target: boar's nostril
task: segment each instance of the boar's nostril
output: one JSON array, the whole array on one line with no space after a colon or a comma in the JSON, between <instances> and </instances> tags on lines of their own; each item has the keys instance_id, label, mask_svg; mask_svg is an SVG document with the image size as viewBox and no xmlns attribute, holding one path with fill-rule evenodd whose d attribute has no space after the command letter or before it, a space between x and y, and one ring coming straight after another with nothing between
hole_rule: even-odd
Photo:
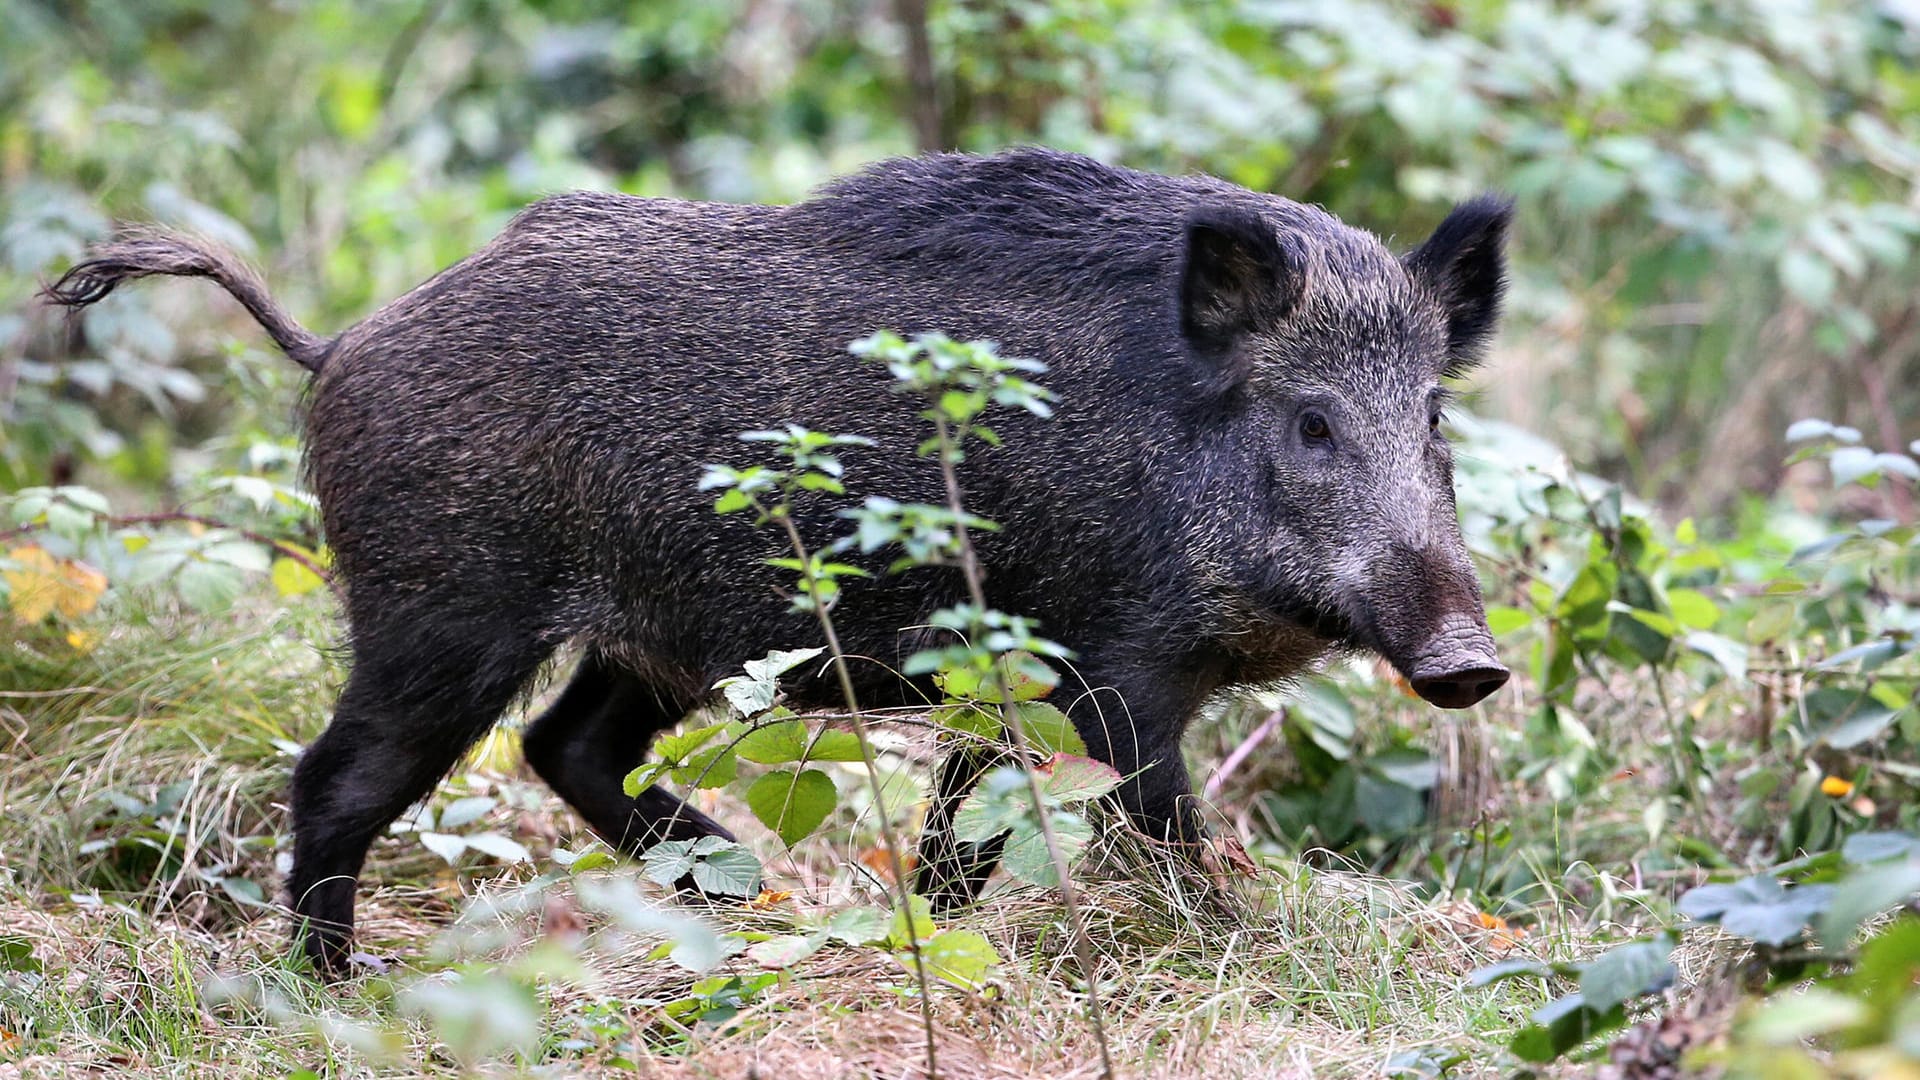
<instances>
[{"instance_id":1,"label":"boar's nostril","mask_svg":"<svg viewBox=\"0 0 1920 1080\"><path fill-rule=\"evenodd\" d=\"M1423 699L1441 708L1460 709L1472 706L1500 689L1509 680L1510 672L1499 664L1483 664L1452 671L1420 675L1410 680L1413 688Z\"/></svg>"}]
</instances>

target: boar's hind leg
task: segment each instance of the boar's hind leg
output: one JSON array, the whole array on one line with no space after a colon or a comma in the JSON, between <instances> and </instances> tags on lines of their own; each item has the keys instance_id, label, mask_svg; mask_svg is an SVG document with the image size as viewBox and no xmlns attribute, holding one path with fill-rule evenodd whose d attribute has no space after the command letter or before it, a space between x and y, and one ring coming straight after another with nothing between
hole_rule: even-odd
<instances>
[{"instance_id":1,"label":"boar's hind leg","mask_svg":"<svg viewBox=\"0 0 1920 1080\"><path fill-rule=\"evenodd\" d=\"M641 762L654 736L679 722L689 704L595 654L588 654L557 701L528 727L522 742L531 767L606 841L634 855L659 841L713 835L733 839L725 828L656 784L634 799L621 789L626 774Z\"/></svg>"},{"instance_id":2,"label":"boar's hind leg","mask_svg":"<svg viewBox=\"0 0 1920 1080\"><path fill-rule=\"evenodd\" d=\"M422 633L409 635L356 634L353 666L329 727L300 757L290 786L295 855L288 885L294 906L296 935L303 935L306 953L323 975L342 974L349 954L357 879L371 842L400 814L420 800L494 722L546 657L545 646L467 638L448 648L421 647Z\"/></svg>"}]
</instances>

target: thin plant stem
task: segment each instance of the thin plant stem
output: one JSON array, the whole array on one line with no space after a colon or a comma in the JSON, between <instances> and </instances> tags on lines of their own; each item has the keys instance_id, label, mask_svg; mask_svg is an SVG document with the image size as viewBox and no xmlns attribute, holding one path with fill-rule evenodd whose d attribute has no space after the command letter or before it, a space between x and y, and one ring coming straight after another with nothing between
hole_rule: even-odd
<instances>
[{"instance_id":1,"label":"thin plant stem","mask_svg":"<svg viewBox=\"0 0 1920 1080\"><path fill-rule=\"evenodd\" d=\"M826 640L829 651L862 756L892 874L894 899L901 912L919 991L928 1080L938 1080L934 1024L929 980L918 937L900 847L888 813L876 757L863 722L861 709L844 652L828 610L819 598L818 582L812 576L810 554L789 513L770 514L779 520L809 585L810 606Z\"/></svg>"},{"instance_id":2,"label":"thin plant stem","mask_svg":"<svg viewBox=\"0 0 1920 1080\"><path fill-rule=\"evenodd\" d=\"M1031 768L1022 768L1047 852L1056 872L1074 954L1086 987L1088 1019L1099 1051L1102 1080L1111 1080L1115 1077L1106 1036L1095 966L1071 877L1069 864L1054 829L1037 776ZM937 432L939 456L948 507L959 522L956 531L961 570L975 611L986 611L984 577L965 522L962 495L955 466L957 444L946 415L936 408L933 412ZM1026 732L1013 700L1004 664L995 663L1001 714L1012 742L1023 762L1030 760Z\"/></svg>"}]
</instances>

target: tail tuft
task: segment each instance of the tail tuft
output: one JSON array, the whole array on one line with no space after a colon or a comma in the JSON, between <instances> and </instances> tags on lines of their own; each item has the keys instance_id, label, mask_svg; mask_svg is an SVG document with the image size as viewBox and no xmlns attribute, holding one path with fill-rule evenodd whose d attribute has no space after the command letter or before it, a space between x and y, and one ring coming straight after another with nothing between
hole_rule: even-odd
<instances>
[{"instance_id":1,"label":"tail tuft","mask_svg":"<svg viewBox=\"0 0 1920 1080\"><path fill-rule=\"evenodd\" d=\"M203 277L212 279L233 295L289 357L309 371L317 372L332 342L304 328L272 298L258 274L233 254L199 238L157 229L130 230L91 250L88 257L42 290L42 295L53 304L71 308L84 307L105 298L122 282L155 275Z\"/></svg>"}]
</instances>

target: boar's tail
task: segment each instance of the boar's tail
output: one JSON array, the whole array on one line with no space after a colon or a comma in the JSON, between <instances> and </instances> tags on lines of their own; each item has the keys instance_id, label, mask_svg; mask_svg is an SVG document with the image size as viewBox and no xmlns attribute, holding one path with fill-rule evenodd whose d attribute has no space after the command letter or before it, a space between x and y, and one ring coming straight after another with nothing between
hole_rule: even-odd
<instances>
[{"instance_id":1,"label":"boar's tail","mask_svg":"<svg viewBox=\"0 0 1920 1080\"><path fill-rule=\"evenodd\" d=\"M300 326L270 295L258 274L238 258L205 240L162 230L131 231L93 249L86 258L41 292L52 303L71 308L81 308L103 299L124 281L155 275L193 276L212 279L234 296L290 358L311 372L317 372L332 342Z\"/></svg>"}]
</instances>

